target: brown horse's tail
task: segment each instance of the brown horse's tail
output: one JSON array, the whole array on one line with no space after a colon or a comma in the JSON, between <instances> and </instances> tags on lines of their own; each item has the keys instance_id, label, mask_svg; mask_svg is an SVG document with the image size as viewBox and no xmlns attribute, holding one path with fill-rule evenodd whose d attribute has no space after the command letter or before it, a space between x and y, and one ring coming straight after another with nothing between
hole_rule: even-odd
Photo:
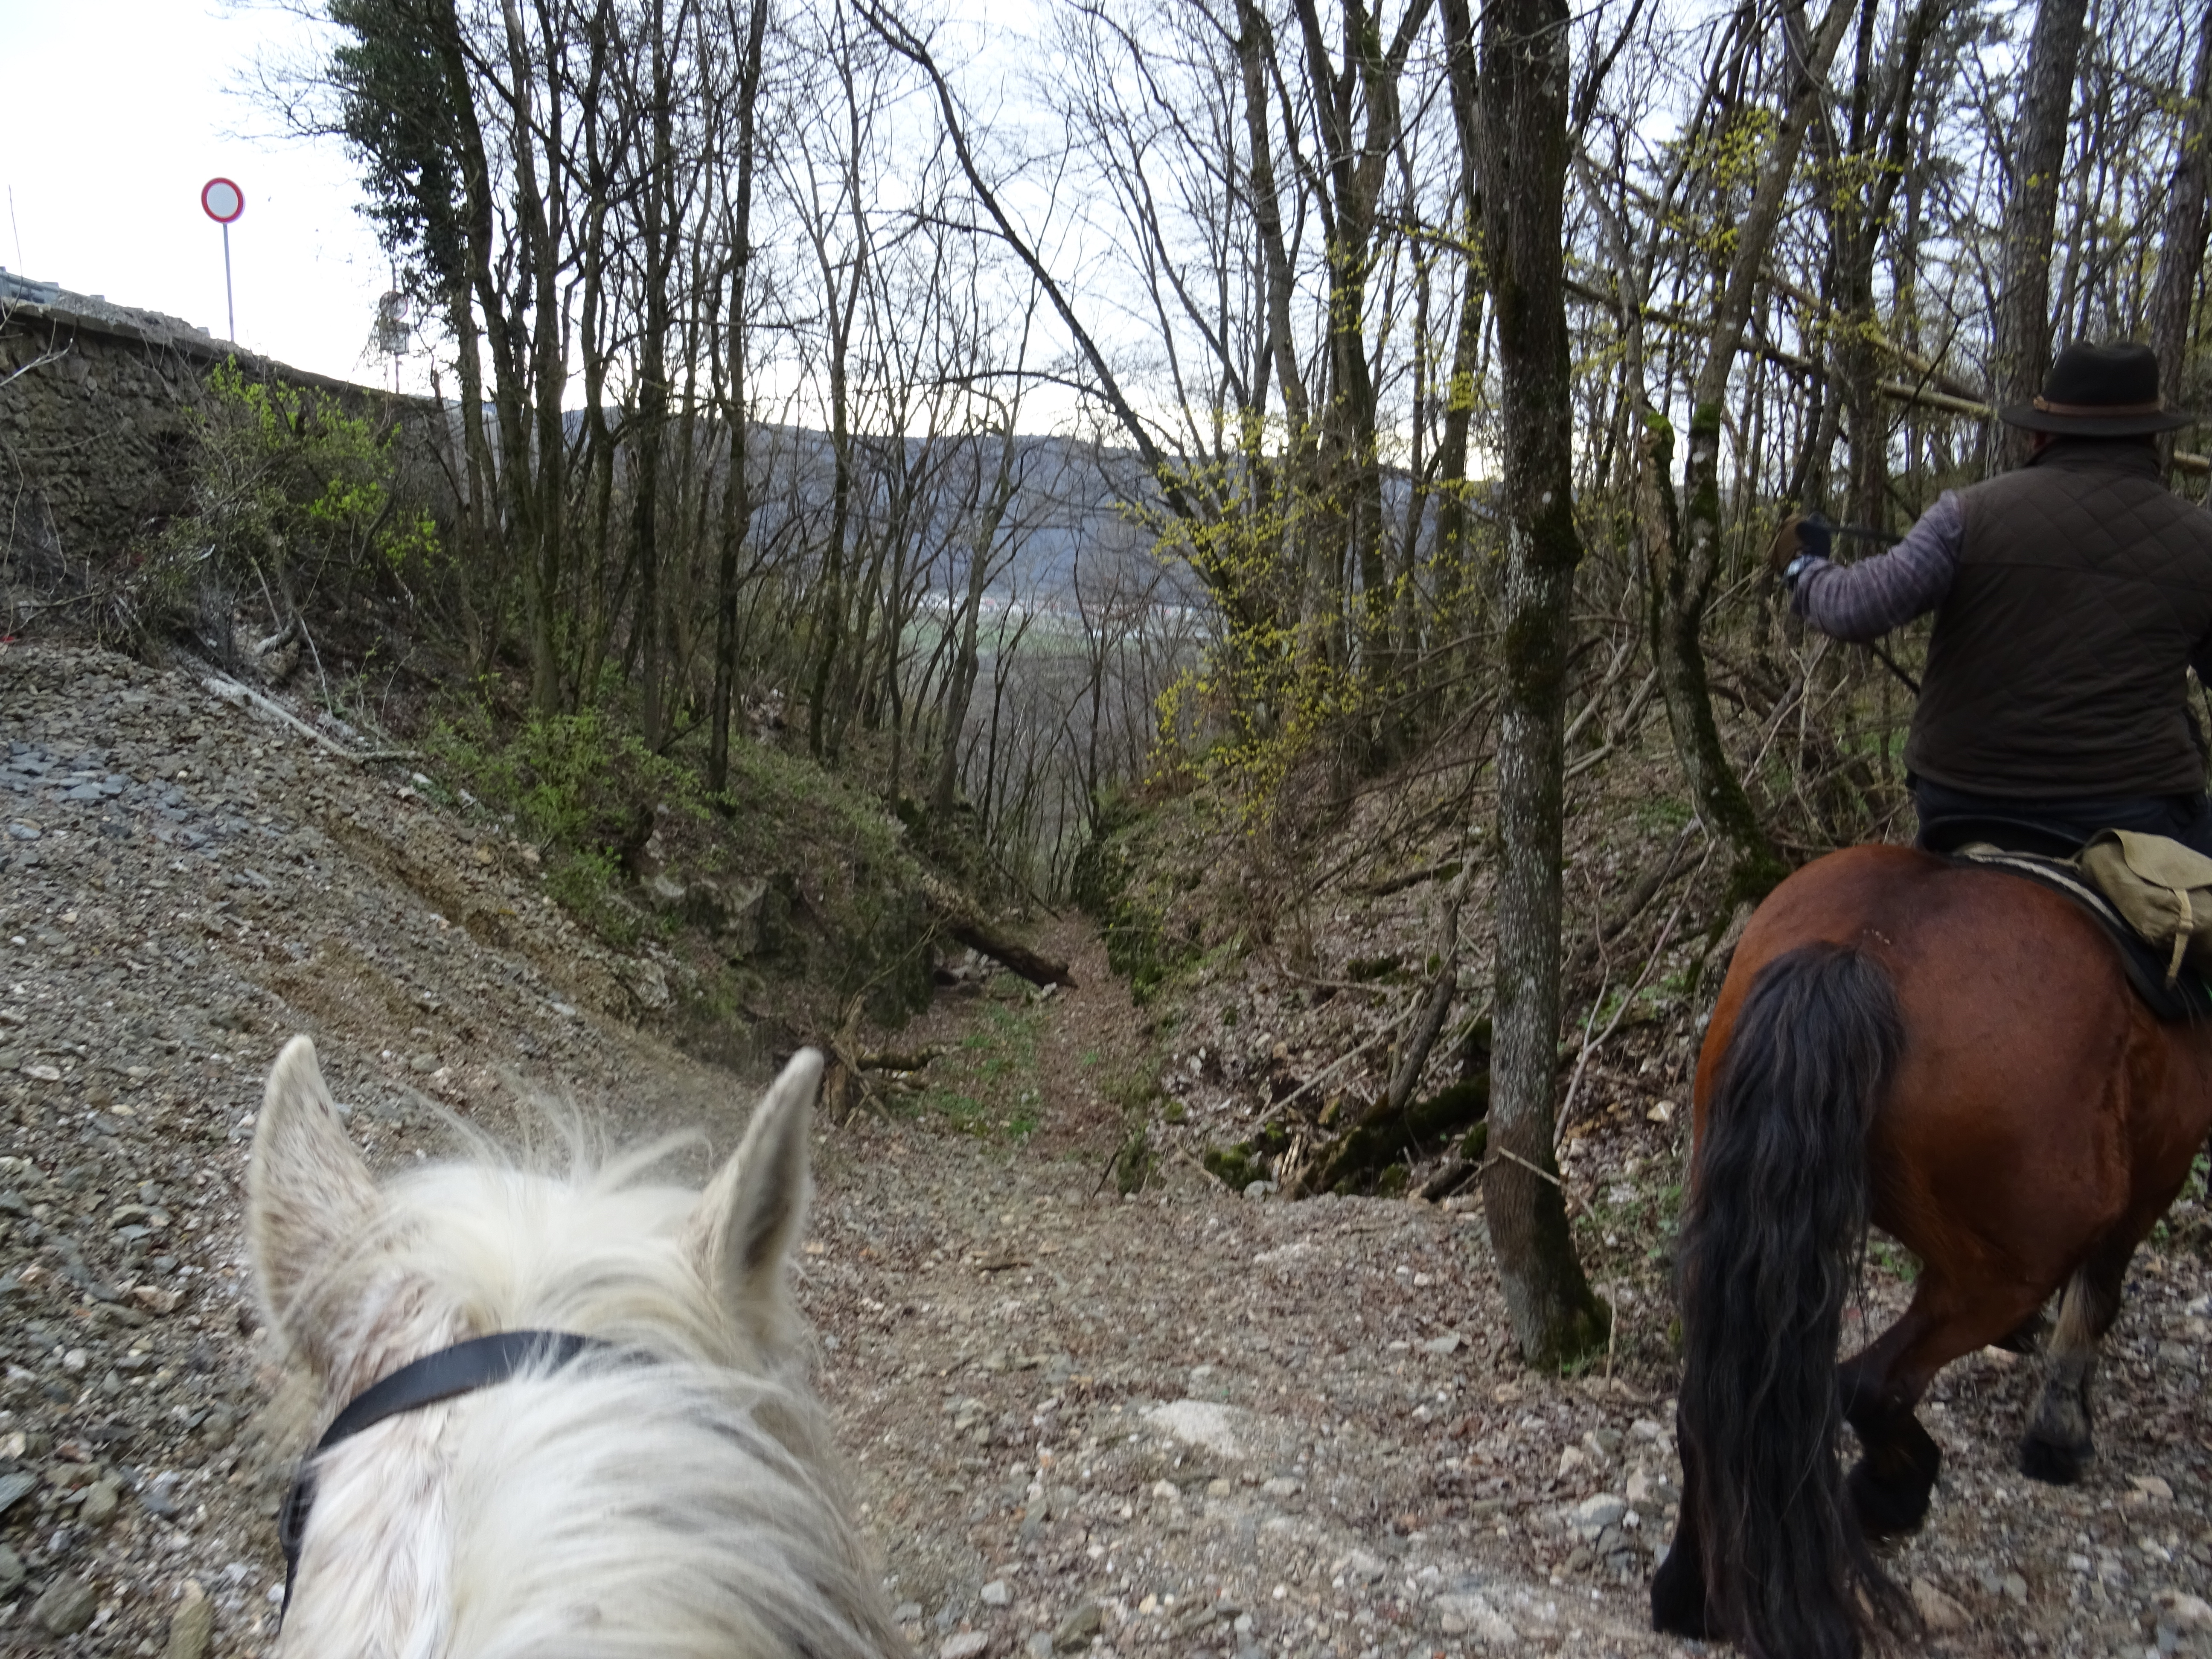
<instances>
[{"instance_id":1,"label":"brown horse's tail","mask_svg":"<svg viewBox=\"0 0 2212 1659\"><path fill-rule=\"evenodd\" d=\"M1714 1634L1735 1638L1754 1659L1850 1659L1901 1604L1899 1593L1869 1552L1848 1506L1838 1459L1841 1411L1836 1368L1844 1304L1858 1277L1869 1219L1865 1133L1902 1048L1902 1020L1885 969L1855 951L1818 943L1789 951L1762 968L1739 1010L1701 1132L1678 1249L1685 1366L1678 1413L1686 1515L1702 1540L1708 1617Z\"/></svg>"}]
</instances>

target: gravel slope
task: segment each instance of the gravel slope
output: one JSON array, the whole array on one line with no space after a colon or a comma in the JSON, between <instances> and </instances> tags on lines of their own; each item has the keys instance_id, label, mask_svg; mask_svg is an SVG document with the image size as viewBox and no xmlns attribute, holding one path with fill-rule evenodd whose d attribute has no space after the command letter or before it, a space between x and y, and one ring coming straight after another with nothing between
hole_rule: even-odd
<instances>
[{"instance_id":1,"label":"gravel slope","mask_svg":"<svg viewBox=\"0 0 2212 1659\"><path fill-rule=\"evenodd\" d=\"M1040 1652L1399 1659L1418 1653L1672 1654L1643 1627L1644 1583L1674 1497L1664 1299L1632 1274L1614 1376L1555 1382L1513 1364L1477 1213L1340 1198L1293 1205L1227 1194L1178 1157L1135 1199L1102 1196L1100 1175L1121 1133L1104 1076L1146 1052L1137 1018L1087 939L1063 931L1082 988L1047 1000L948 1000L918 1032L956 1045L937 1091L822 1128L816 1220L799 1276L862 1501L916 1646L944 1659ZM373 1160L438 1155L447 1113L510 1131L519 1086L567 1094L623 1139L691 1124L726 1152L751 1091L638 1029L666 992L659 964L599 948L545 903L525 848L420 800L402 768L357 769L204 691L190 676L50 647L0 657L0 1651L160 1654L207 1613L216 1654L264 1651L280 1568L270 1518L287 1471L254 1429L271 1377L257 1371L237 1222L246 1139L264 1070L287 1034L309 1031ZM1929 1528L1893 1562L1933 1615L1941 1654L2212 1652L2195 1597L2212 1596L2212 1415L2204 1395L2208 1276L2200 1256L2178 1249L2143 1258L2111 1351L2097 1462L2082 1488L2052 1493L2010 1473L2011 1448L2033 1390L2033 1363L1980 1355L1943 1377L1925 1418L1949 1460ZM1572 1165L1583 1193L1678 1177L1679 1146L1634 1114ZM1876 1310L1902 1292L1878 1273Z\"/></svg>"}]
</instances>

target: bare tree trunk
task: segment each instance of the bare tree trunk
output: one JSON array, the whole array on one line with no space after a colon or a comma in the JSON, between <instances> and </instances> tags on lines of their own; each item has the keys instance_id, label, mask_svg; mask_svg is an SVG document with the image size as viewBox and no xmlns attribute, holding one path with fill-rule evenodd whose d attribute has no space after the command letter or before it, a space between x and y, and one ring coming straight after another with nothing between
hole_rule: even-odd
<instances>
[{"instance_id":1,"label":"bare tree trunk","mask_svg":"<svg viewBox=\"0 0 2212 1659\"><path fill-rule=\"evenodd\" d=\"M2148 336L2160 360L2162 396L2171 404L2181 403L2187 365L2190 313L2202 271L2207 233L2208 193L2212 193L2212 3L2206 3L2201 17L2189 98L2177 144L2175 167L2169 188L2155 283L2149 308ZM2161 438L2161 450L2170 464L2174 434Z\"/></svg>"},{"instance_id":2,"label":"bare tree trunk","mask_svg":"<svg viewBox=\"0 0 2212 1659\"><path fill-rule=\"evenodd\" d=\"M1609 1316L1592 1292L1575 1253L1553 1152L1561 981L1563 744L1571 596L1582 550L1572 512L1571 391L1565 307L1563 223L1571 16L1565 0L1492 0L1483 15L1484 202L1503 378L1502 417L1506 561L1504 580L1503 696L1498 750L1498 840L1491 1146L1484 1182L1485 1207L1515 1335L1529 1364L1555 1367L1603 1343Z\"/></svg>"},{"instance_id":3,"label":"bare tree trunk","mask_svg":"<svg viewBox=\"0 0 2212 1659\"><path fill-rule=\"evenodd\" d=\"M964 601L957 621L959 644L943 702L941 741L929 808L939 823L951 817L957 782L960 744L979 670L978 639L981 606L988 579L991 558L1000 528L1015 492L1017 404L1005 414L996 476L978 504L976 520L967 540L969 562Z\"/></svg>"},{"instance_id":4,"label":"bare tree trunk","mask_svg":"<svg viewBox=\"0 0 2212 1659\"><path fill-rule=\"evenodd\" d=\"M1850 0L1831 0L1827 15L1790 71L1783 117L1771 153L1736 235L1735 253L1691 395L1691 419L1682 511L1643 526L1668 532L1662 541L1646 537L1655 665L1677 753L1699 818L1730 850L1729 895L1737 901L1759 898L1786 872L1729 760L1712 711L1703 643L1705 617L1721 572L1720 452L1723 405L1808 125L1817 113L1823 82L1853 9ZM1673 452L1663 415L1646 415L1648 465ZM1801 18L1794 37L1807 39Z\"/></svg>"},{"instance_id":5,"label":"bare tree trunk","mask_svg":"<svg viewBox=\"0 0 2212 1659\"><path fill-rule=\"evenodd\" d=\"M535 463L517 467L516 499L526 502L525 587L530 601L533 705L543 714L556 711L562 702L558 652L563 573L564 440L562 407L566 368L560 291L558 178L551 174L564 150L556 42L545 38L542 110L532 93L541 85L532 62L528 36L516 0L504 0L501 7L510 80L515 234L526 248L527 298L532 314L526 387L518 385L514 397L516 431L510 441L510 454ZM542 139L549 176L539 176L539 146ZM520 430L526 404L534 432Z\"/></svg>"},{"instance_id":6,"label":"bare tree trunk","mask_svg":"<svg viewBox=\"0 0 2212 1659\"><path fill-rule=\"evenodd\" d=\"M599 552L600 601L607 617L615 614L626 589L626 577L606 580L613 490L614 444L607 417L605 391L617 320L609 286L609 254L614 252L606 229L614 197L613 174L627 131L609 98L602 98L607 73L617 50L610 0L600 0L586 27L591 57L580 100L583 168L580 182L587 206L579 218L581 251L579 342L584 390L583 450L580 461L589 491L586 541ZM592 684L609 642L605 628L596 628L581 645L578 684Z\"/></svg>"},{"instance_id":7,"label":"bare tree trunk","mask_svg":"<svg viewBox=\"0 0 2212 1659\"><path fill-rule=\"evenodd\" d=\"M633 453L631 539L640 580L633 627L638 641L641 737L647 748L659 749L665 738L665 607L662 599L661 473L669 398L666 354L671 283L682 228L675 221L670 73L663 3L654 0L647 18L650 82L647 131L650 136L641 197L643 315Z\"/></svg>"},{"instance_id":8,"label":"bare tree trunk","mask_svg":"<svg viewBox=\"0 0 2212 1659\"><path fill-rule=\"evenodd\" d=\"M2087 0L2039 0L2021 104L2011 191L2005 211L2000 289L1993 330L1992 404L2028 402L2038 393L2051 361L2049 274L2058 190L2084 29ZM1996 471L2016 467L2026 460L2027 434L1999 423L1991 440Z\"/></svg>"},{"instance_id":9,"label":"bare tree trunk","mask_svg":"<svg viewBox=\"0 0 2212 1659\"><path fill-rule=\"evenodd\" d=\"M864 281L871 280L866 208L860 198L860 96L848 47L842 49L836 69L848 117L839 162L843 195L838 210L852 214L855 234L851 254L842 272L827 240L830 228L826 222L811 231L827 301L825 350L830 404L832 465L830 516L814 624L816 634L808 723L808 753L814 759L835 758L836 731L842 727L842 713L831 708L833 693L840 689L842 659L846 653L848 545L853 532L854 437L850 422L852 340Z\"/></svg>"},{"instance_id":10,"label":"bare tree trunk","mask_svg":"<svg viewBox=\"0 0 2212 1659\"><path fill-rule=\"evenodd\" d=\"M1275 49L1264 9L1252 0L1237 0L1238 50L1249 160L1252 209L1265 262L1267 337L1287 419L1287 449L1303 447L1310 420L1308 400L1297 356L1297 338L1291 311L1294 279L1285 245L1271 137L1267 66Z\"/></svg>"},{"instance_id":11,"label":"bare tree trunk","mask_svg":"<svg viewBox=\"0 0 2212 1659\"><path fill-rule=\"evenodd\" d=\"M1887 116L1881 159L1871 187L1838 216L1842 222L1834 306L1839 316L1838 364L1846 409L1851 470L1846 510L1849 521L1875 531L1885 530L1887 523L1887 430L1877 396L1878 367L1872 337L1875 328L1874 271L1881 228L1887 221L1896 192L1910 164L1911 114L1922 60L1940 15L1939 0L1920 0L1908 19L1884 98L1870 103L1871 112L1863 120L1865 70L1854 96L1853 151L1873 145L1873 124ZM1844 198L1844 180L1838 179L1832 196Z\"/></svg>"},{"instance_id":12,"label":"bare tree trunk","mask_svg":"<svg viewBox=\"0 0 2212 1659\"><path fill-rule=\"evenodd\" d=\"M1387 688L1397 666L1389 638L1389 574L1383 556L1382 459L1378 447L1378 395L1367 356L1368 277L1375 259L1379 195L1401 118L1397 86L1406 57L1426 21L1430 0L1412 0L1386 51L1379 15L1370 15L1361 0L1344 0L1341 67L1332 61L1316 0L1296 0L1309 85L1323 153L1312 175L1328 185L1317 197L1324 233L1328 276L1328 397L1321 412L1318 489L1312 512L1317 529L1308 544L1317 626L1349 621L1363 680ZM1365 760L1371 765L1388 760L1397 749L1395 731L1370 728ZM1355 571L1360 591L1355 601L1346 589Z\"/></svg>"},{"instance_id":13,"label":"bare tree trunk","mask_svg":"<svg viewBox=\"0 0 2212 1659\"><path fill-rule=\"evenodd\" d=\"M465 463L460 501L464 555L489 600L471 669L479 673L488 671L496 660L507 617L506 584L507 548L492 496L496 472L485 427L479 335L465 280L450 292L446 306L455 340Z\"/></svg>"},{"instance_id":14,"label":"bare tree trunk","mask_svg":"<svg viewBox=\"0 0 2212 1659\"><path fill-rule=\"evenodd\" d=\"M1474 386L1485 321L1486 284L1480 265L1471 254L1465 261L1437 461L1436 556L1440 607L1445 613L1435 620L1439 637L1452 637L1473 631L1469 594L1475 586L1468 534L1470 484L1467 477L1469 433L1475 406ZM1468 0L1443 0L1448 86L1454 125L1462 150L1462 165L1454 200L1459 232L1472 244L1479 234L1482 211L1479 165L1480 118L1474 40Z\"/></svg>"},{"instance_id":15,"label":"bare tree trunk","mask_svg":"<svg viewBox=\"0 0 2212 1659\"><path fill-rule=\"evenodd\" d=\"M426 13L426 29L434 46L454 121L454 142L464 200L461 213L467 284L483 313L483 337L493 369L492 400L499 452L495 465L483 427L479 383L474 367L473 330L459 331L472 356L461 378L470 440L488 485L495 480L507 501L503 513L485 500L483 518L491 539L505 556L519 552L523 563L525 617L536 682L544 607L538 602L536 572L538 534L527 421L529 394L523 355L526 344L506 302L495 267L495 210L487 143L476 113L470 58L453 0L434 0Z\"/></svg>"},{"instance_id":16,"label":"bare tree trunk","mask_svg":"<svg viewBox=\"0 0 2212 1659\"><path fill-rule=\"evenodd\" d=\"M716 793L728 787L731 715L735 696L738 645L737 609L738 556L754 513L747 442L750 417L745 331L752 246L750 222L756 162L758 92L769 0L751 0L738 88L736 184L729 230L731 268L724 413L729 426L729 453L717 561L714 676L711 696L708 786Z\"/></svg>"}]
</instances>

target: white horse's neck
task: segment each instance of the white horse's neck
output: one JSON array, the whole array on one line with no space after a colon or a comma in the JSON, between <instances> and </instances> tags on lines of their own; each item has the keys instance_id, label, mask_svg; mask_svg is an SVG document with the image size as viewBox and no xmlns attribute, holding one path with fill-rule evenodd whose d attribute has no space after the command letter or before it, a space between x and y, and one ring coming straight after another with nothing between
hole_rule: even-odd
<instances>
[{"instance_id":1,"label":"white horse's neck","mask_svg":"<svg viewBox=\"0 0 2212 1659\"><path fill-rule=\"evenodd\" d=\"M807 1116L819 1057L796 1058L764 1100L739 1148L701 1194L634 1184L647 1160L561 1179L496 1164L433 1166L380 1188L349 1141L305 1039L294 1040L272 1073L250 1170L250 1235L270 1322L331 1410L400 1366L463 1338L503 1329L571 1330L608 1344L559 1365L549 1355L503 1382L374 1425L321 1455L281 1651L299 1659L873 1659L902 1651L866 1548L844 1517L821 1412L803 1386L805 1340L784 1280L807 1194Z\"/></svg>"},{"instance_id":2,"label":"white horse's neck","mask_svg":"<svg viewBox=\"0 0 2212 1659\"><path fill-rule=\"evenodd\" d=\"M453 1407L441 1403L388 1419L344 1442L317 1461L315 1493L284 1632L284 1651L331 1659L436 1659L450 1651L453 1593L450 1460L441 1446Z\"/></svg>"},{"instance_id":3,"label":"white horse's neck","mask_svg":"<svg viewBox=\"0 0 2212 1659\"><path fill-rule=\"evenodd\" d=\"M816 1412L802 1395L720 1368L613 1356L518 1378L374 1425L324 1455L283 1651L322 1659L873 1659L899 1647L883 1620L873 1571L809 1455Z\"/></svg>"}]
</instances>

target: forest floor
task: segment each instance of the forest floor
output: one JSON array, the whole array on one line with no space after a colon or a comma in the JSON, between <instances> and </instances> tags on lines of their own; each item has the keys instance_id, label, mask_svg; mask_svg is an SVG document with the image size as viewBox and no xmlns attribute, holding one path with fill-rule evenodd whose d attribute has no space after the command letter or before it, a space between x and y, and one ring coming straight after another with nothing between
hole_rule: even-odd
<instances>
[{"instance_id":1,"label":"forest floor","mask_svg":"<svg viewBox=\"0 0 2212 1659\"><path fill-rule=\"evenodd\" d=\"M822 1342L817 1383L835 1413L902 1623L929 1659L1063 1655L1394 1659L1491 1652L1643 1655L1685 1651L1646 1629L1645 1587L1675 1498L1668 1301L1640 1231L1679 1186L1688 1020L1654 1024L1641 1063L1616 1067L1566 1166L1593 1273L1622 1316L1611 1361L1571 1380L1530 1374L1513 1357L1480 1209L1468 1203L1235 1194L1198 1168L1209 1112L1250 1119L1263 1103L1215 1074L1141 1193L1121 1197L1109 1172L1144 1080L1180 1054L1158 1010L1134 1006L1085 926L1060 921L1042 942L1071 958L1079 988L1042 998L1002 978L968 979L896 1041L947 1045L917 1086L818 1125L816 1206L798 1285ZM726 1152L759 1082L697 1063L653 1033L636 990L654 975L575 929L542 892L528 848L422 799L404 767L357 767L205 692L191 673L55 646L0 653L0 1651L173 1655L171 1622L196 1583L214 1607L214 1654L270 1651L282 1571L271 1520L293 1451L254 1432L266 1388L239 1226L246 1157L264 1072L287 1035L307 1031L371 1160L386 1166L449 1149L448 1115L512 1133L520 1092L551 1091L603 1117L617 1140L693 1124ZM1940 1377L1923 1417L1947 1456L1929 1525L1889 1559L1930 1620L1932 1654L2212 1652L2212 1414L2204 1375L2212 1273L2194 1251L2160 1246L2139 1258L2103 1372L2097 1459L2076 1489L2035 1487L2011 1463L2036 1382L2033 1360L1977 1355ZM1902 1300L1904 1264L1877 1244L1865 1318L1877 1322Z\"/></svg>"}]
</instances>

